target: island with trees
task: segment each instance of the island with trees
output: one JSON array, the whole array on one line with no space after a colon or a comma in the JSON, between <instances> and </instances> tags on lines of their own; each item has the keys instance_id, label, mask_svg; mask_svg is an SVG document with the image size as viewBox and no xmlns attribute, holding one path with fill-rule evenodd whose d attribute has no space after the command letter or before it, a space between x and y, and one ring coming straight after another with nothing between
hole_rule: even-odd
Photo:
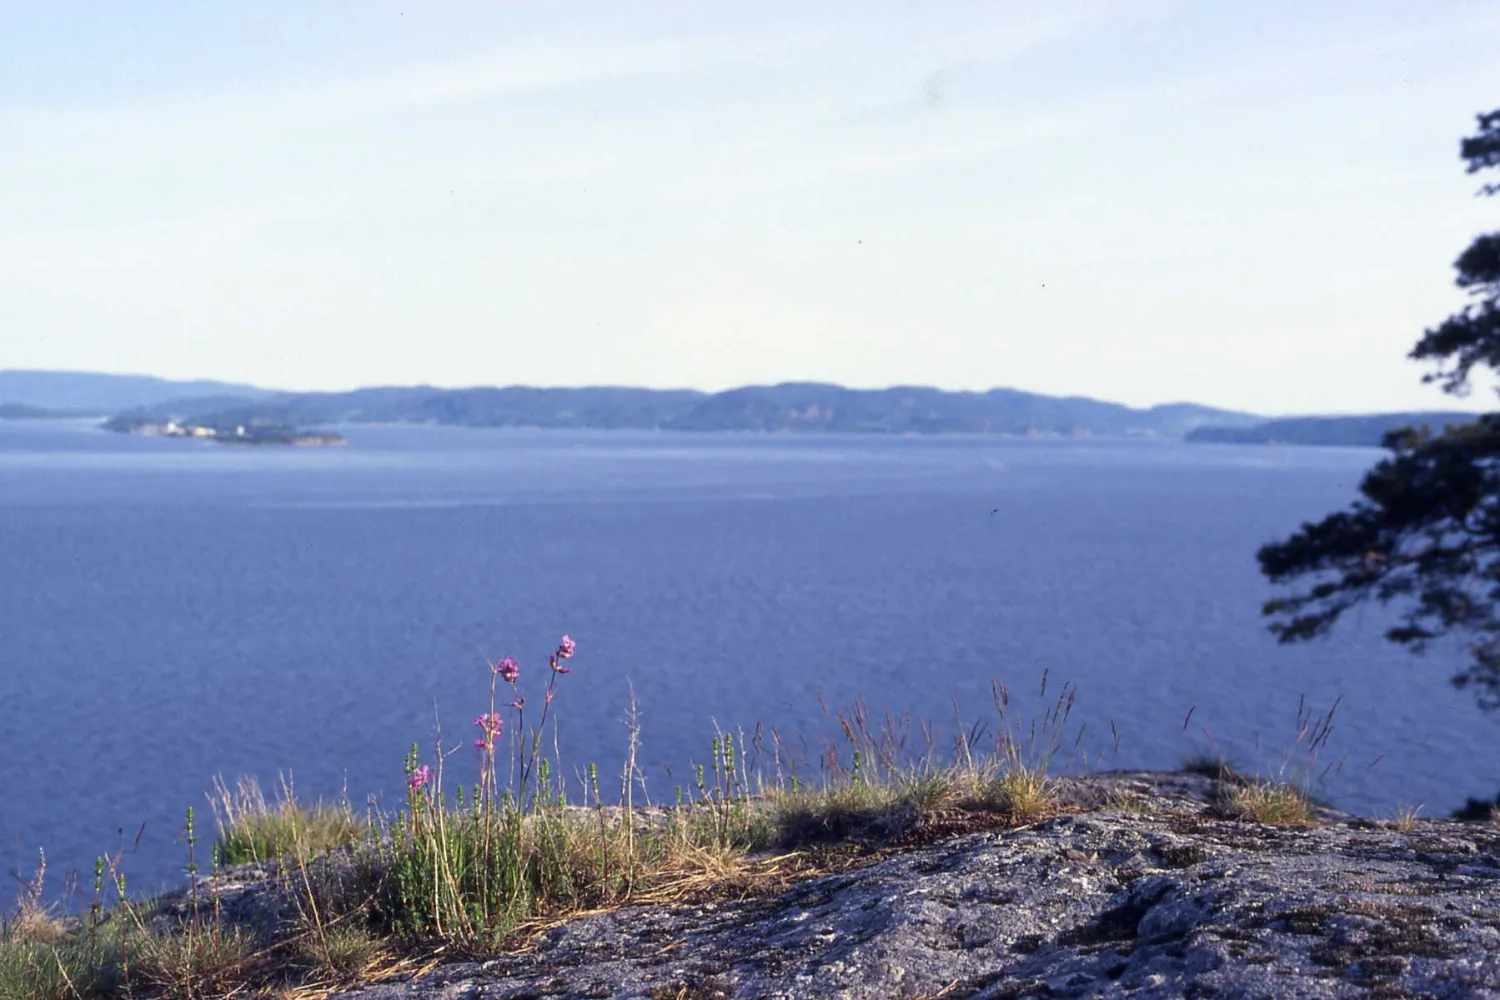
<instances>
[{"instance_id":1,"label":"island with trees","mask_svg":"<svg viewBox=\"0 0 1500 1000\"><path fill-rule=\"evenodd\" d=\"M1438 429L1471 421L1475 414L1459 411L1422 412L1318 417L1289 417L1242 426L1206 425L1188 431L1184 439L1191 443L1274 444L1379 448L1387 432L1408 427L1426 427Z\"/></svg>"},{"instance_id":2,"label":"island with trees","mask_svg":"<svg viewBox=\"0 0 1500 1000\"><path fill-rule=\"evenodd\" d=\"M113 432L152 436L202 439L230 445L273 445L316 446L345 444L345 438L336 432L321 430L302 430L286 425L255 422L228 425L174 418L156 419L138 415L116 417L104 422L103 427Z\"/></svg>"}]
</instances>

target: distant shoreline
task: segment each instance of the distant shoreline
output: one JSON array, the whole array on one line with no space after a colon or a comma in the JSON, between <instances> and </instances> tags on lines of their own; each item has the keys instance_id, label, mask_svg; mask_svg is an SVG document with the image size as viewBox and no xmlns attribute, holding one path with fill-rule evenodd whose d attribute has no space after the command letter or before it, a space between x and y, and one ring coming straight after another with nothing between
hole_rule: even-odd
<instances>
[{"instance_id":1,"label":"distant shoreline","mask_svg":"<svg viewBox=\"0 0 1500 1000\"><path fill-rule=\"evenodd\" d=\"M363 421L340 426L364 429L478 431L518 435L571 434L767 440L827 439L832 440L977 441L1127 445L1252 445L1261 448L1337 447L1380 450L1379 441L1294 441L1245 437L1233 438L1212 436L1219 428L1204 428L1209 434L1176 436L1156 434L1106 433L1093 434L984 432L963 430L916 432L863 431L815 429L695 429L620 427L446 424L434 421ZM115 429L105 426L113 419L94 414L84 416L50 413L44 416L16 418L0 417L0 425L72 424L137 436L189 437L185 435L154 434ZM306 431L306 440L234 440L226 437L204 438L222 444L275 444L298 447L347 445L347 436L337 431Z\"/></svg>"},{"instance_id":2,"label":"distant shoreline","mask_svg":"<svg viewBox=\"0 0 1500 1000\"><path fill-rule=\"evenodd\" d=\"M230 426L175 420L157 421L121 418L116 417L101 423L101 429L115 433L124 433L147 437L163 437L213 441L220 444L244 446L328 446L346 444L346 439L342 435L331 431L308 431L280 425L238 424Z\"/></svg>"}]
</instances>

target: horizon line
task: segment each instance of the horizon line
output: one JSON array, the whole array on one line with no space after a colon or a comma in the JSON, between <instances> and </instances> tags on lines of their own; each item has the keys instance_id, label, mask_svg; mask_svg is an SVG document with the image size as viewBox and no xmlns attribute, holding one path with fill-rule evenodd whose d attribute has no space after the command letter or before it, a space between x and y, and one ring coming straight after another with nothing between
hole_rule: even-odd
<instances>
[{"instance_id":1,"label":"horizon line","mask_svg":"<svg viewBox=\"0 0 1500 1000\"><path fill-rule=\"evenodd\" d=\"M52 368L0 368L0 375L13 374L78 376L130 379L147 379L170 384L212 383L283 395L335 395L379 389L428 389L436 391L461 391L481 389L529 389L544 391L626 390L667 393L684 392L710 396L747 389L795 386L814 386L858 392L886 392L901 389L922 390L957 395L986 395L997 392L1009 392L1060 400L1082 400L1144 411L1185 406L1268 420L1293 419L1301 417L1352 417L1430 413L1456 413L1476 416L1491 411L1483 409L1419 410L1403 409L1321 413L1296 412L1274 413L1239 409L1182 399L1137 405L1082 394L1041 392L996 384L985 389L959 389L921 383L892 383L876 386L859 386L817 379L787 379L775 382L742 383L719 389L687 387L663 387L624 383L594 383L571 385L521 383L478 383L445 385L427 382L363 384L349 388L287 389L213 376L172 377L148 373Z\"/></svg>"}]
</instances>

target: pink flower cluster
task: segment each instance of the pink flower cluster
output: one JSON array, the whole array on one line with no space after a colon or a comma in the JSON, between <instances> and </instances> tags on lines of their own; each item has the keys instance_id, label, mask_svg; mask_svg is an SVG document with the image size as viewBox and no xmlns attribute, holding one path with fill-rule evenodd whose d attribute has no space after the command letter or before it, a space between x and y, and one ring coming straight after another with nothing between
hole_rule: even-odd
<instances>
[{"instance_id":1,"label":"pink flower cluster","mask_svg":"<svg viewBox=\"0 0 1500 1000\"><path fill-rule=\"evenodd\" d=\"M485 713L474 720L474 725L481 728L482 735L474 740L474 746L481 751L493 750L495 740L503 731L503 721L500 715L493 713Z\"/></svg>"},{"instance_id":2,"label":"pink flower cluster","mask_svg":"<svg viewBox=\"0 0 1500 1000\"><path fill-rule=\"evenodd\" d=\"M420 790L423 787L431 783L432 777L430 767L426 765L422 765L414 770L408 780L409 787L414 791Z\"/></svg>"},{"instance_id":3,"label":"pink flower cluster","mask_svg":"<svg viewBox=\"0 0 1500 1000\"><path fill-rule=\"evenodd\" d=\"M560 661L572 658L576 645L569 635L564 634L557 649L549 658L549 666L555 673L562 674L571 673L571 668L560 666Z\"/></svg>"},{"instance_id":4,"label":"pink flower cluster","mask_svg":"<svg viewBox=\"0 0 1500 1000\"><path fill-rule=\"evenodd\" d=\"M519 675L519 667L517 662L512 656L507 656L496 664L493 668L493 672L499 674L503 681L510 684L515 684Z\"/></svg>"}]
</instances>

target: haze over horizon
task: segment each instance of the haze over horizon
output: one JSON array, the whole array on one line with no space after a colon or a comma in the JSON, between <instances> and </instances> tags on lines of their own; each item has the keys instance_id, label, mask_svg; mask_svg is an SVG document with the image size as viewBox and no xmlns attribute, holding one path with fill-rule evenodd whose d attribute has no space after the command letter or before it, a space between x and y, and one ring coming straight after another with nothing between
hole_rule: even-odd
<instances>
[{"instance_id":1,"label":"haze over horizon","mask_svg":"<svg viewBox=\"0 0 1500 1000\"><path fill-rule=\"evenodd\" d=\"M541 385L529 383L467 383L439 386L427 382L379 383L333 388L317 387L289 390L279 386L247 382L243 380L191 375L168 377L149 372L101 372L71 369L0 369L0 377L20 373L129 379L159 379L170 382L193 383L208 382L272 392L336 393L369 389L428 388L445 389L507 388L554 389L560 388L615 389L645 388L658 391L696 391L708 394L735 389L793 383L834 385L846 389L880 391L898 388L934 389L947 392L975 392L1006 391L1033 392L1024 387L1000 385L971 389L957 389L912 382L864 386L853 386L821 380L780 380L776 382L748 383L704 391L693 386L636 386L620 383L592 383L568 386ZM1365 416L1397 411L1349 411L1292 412L1238 411L1271 420L1309 416ZM1166 399L1153 402L1126 404L1142 410L1187 406L1233 411L1210 400L1188 399ZM1484 412L1474 407L1473 401L1446 396L1423 412L1461 411ZM1123 403L1119 399L1073 393L1045 394L1060 399L1089 399L1104 403ZM170 397L186 401L202 395L193 391ZM0 387L0 404L12 402ZM123 406L111 410L130 410L134 406ZM43 402L43 406L59 407L57 403Z\"/></svg>"},{"instance_id":2,"label":"haze over horizon","mask_svg":"<svg viewBox=\"0 0 1500 1000\"><path fill-rule=\"evenodd\" d=\"M566 11L466 3L330 7L274 2L103 8L67 0L10 11L0 54L0 367L130 372L239 381L292 390L384 385L632 385L709 390L790 381L981 390L997 386L1146 405L1187 401L1272 415L1491 407L1488 388L1463 401L1440 393L1405 356L1422 331L1462 304L1450 263L1495 217L1456 155L1476 113L1500 104L1500 7L1465 2L1197 5L1180 2L886 5L714 7L570 5Z\"/></svg>"}]
</instances>

